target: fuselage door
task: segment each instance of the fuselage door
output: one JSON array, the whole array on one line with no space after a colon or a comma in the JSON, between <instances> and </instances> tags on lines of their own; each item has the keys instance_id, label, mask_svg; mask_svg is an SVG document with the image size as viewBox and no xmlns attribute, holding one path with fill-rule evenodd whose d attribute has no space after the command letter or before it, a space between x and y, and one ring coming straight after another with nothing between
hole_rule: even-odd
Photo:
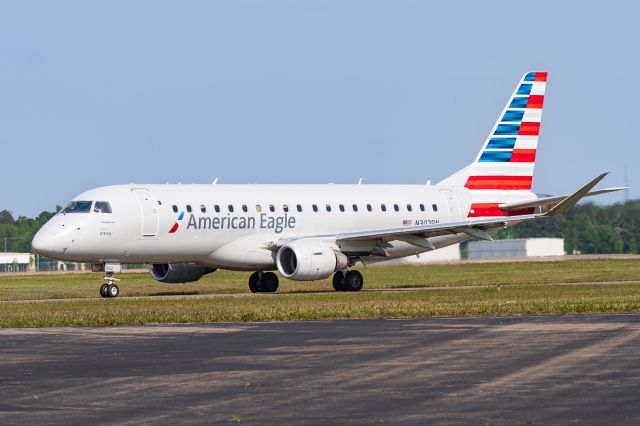
<instances>
[{"instance_id":1,"label":"fuselage door","mask_svg":"<svg viewBox=\"0 0 640 426\"><path fill-rule=\"evenodd\" d=\"M145 189L137 188L132 190L135 195L140 207L141 215L141 233L143 238L151 238L157 236L159 227L159 216L158 207L155 199L149 190Z\"/></svg>"},{"instance_id":2,"label":"fuselage door","mask_svg":"<svg viewBox=\"0 0 640 426\"><path fill-rule=\"evenodd\" d=\"M459 198L456 193L450 190L446 189L439 190L444 196L448 207L449 219L450 222L459 222L462 218L461 213L462 209Z\"/></svg>"}]
</instances>

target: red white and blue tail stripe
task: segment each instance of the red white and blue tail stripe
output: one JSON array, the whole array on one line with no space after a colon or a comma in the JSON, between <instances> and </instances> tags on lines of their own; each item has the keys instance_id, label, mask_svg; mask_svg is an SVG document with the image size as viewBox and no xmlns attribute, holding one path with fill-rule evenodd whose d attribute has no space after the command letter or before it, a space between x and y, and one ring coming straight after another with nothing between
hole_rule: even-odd
<instances>
[{"instance_id":1,"label":"red white and blue tail stripe","mask_svg":"<svg viewBox=\"0 0 640 426\"><path fill-rule=\"evenodd\" d=\"M547 72L529 72L523 76L520 83L510 99L476 159L473 168L465 185L469 190L530 190L533 174L547 78Z\"/></svg>"},{"instance_id":2,"label":"red white and blue tail stripe","mask_svg":"<svg viewBox=\"0 0 640 426\"><path fill-rule=\"evenodd\" d=\"M529 211L515 212L505 212L498 208L498 204L508 202L530 193L531 188L547 79L547 72L529 72L524 75L505 107L475 160L471 165L441 182L440 185L462 185L472 192L472 203L467 217L503 216L530 213Z\"/></svg>"}]
</instances>

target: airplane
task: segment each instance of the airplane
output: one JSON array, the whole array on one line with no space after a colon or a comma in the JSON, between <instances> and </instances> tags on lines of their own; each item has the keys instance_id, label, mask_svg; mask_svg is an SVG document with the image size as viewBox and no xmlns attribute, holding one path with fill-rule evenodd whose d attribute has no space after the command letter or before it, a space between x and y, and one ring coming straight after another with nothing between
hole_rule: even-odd
<instances>
[{"instance_id":1,"label":"airplane","mask_svg":"<svg viewBox=\"0 0 640 426\"><path fill-rule=\"evenodd\" d=\"M528 72L523 75L479 152L472 163L436 184L393 185L363 184L286 184L278 185L246 184L160 184L131 184L100 187L80 194L41 228L32 241L33 250L44 256L67 261L91 263L94 271L106 272L100 290L101 297L117 297L119 293L115 274L121 272L121 263L147 263L152 278L163 283L193 282L218 269L252 271L247 284L252 292L276 292L279 284L276 270L287 279L304 281L323 279L333 275L333 286L336 291L359 291L365 283L362 274L352 267L358 263L367 265L401 257L416 255L471 239L491 240L490 230L565 213L582 198L623 189L618 187L591 191L607 175L603 173L569 196L544 196L531 191L547 77L547 72Z\"/></svg>"}]
</instances>

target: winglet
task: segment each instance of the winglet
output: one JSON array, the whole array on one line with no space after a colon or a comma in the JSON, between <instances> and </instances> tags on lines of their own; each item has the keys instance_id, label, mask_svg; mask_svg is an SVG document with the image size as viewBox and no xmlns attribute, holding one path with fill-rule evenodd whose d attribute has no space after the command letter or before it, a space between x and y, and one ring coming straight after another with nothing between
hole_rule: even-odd
<instances>
[{"instance_id":1,"label":"winglet","mask_svg":"<svg viewBox=\"0 0 640 426\"><path fill-rule=\"evenodd\" d=\"M566 213L569 210L574 206L594 187L606 176L608 175L608 172L600 175L596 178L580 189L557 204L551 208L545 213L541 216L547 217Z\"/></svg>"}]
</instances>

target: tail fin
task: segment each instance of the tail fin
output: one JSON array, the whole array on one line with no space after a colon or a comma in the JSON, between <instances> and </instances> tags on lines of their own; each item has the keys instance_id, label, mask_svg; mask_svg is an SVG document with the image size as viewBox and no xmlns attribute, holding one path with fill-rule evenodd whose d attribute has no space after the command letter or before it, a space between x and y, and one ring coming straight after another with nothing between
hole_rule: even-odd
<instances>
[{"instance_id":1,"label":"tail fin","mask_svg":"<svg viewBox=\"0 0 640 426\"><path fill-rule=\"evenodd\" d=\"M531 187L547 77L547 72L528 72L522 78L473 163L442 181L437 185L446 186L463 186L472 191L472 202L485 206L483 213L474 214L474 208L470 211L469 216L504 215L503 211L498 215L497 203L506 201L515 194L531 191Z\"/></svg>"}]
</instances>

